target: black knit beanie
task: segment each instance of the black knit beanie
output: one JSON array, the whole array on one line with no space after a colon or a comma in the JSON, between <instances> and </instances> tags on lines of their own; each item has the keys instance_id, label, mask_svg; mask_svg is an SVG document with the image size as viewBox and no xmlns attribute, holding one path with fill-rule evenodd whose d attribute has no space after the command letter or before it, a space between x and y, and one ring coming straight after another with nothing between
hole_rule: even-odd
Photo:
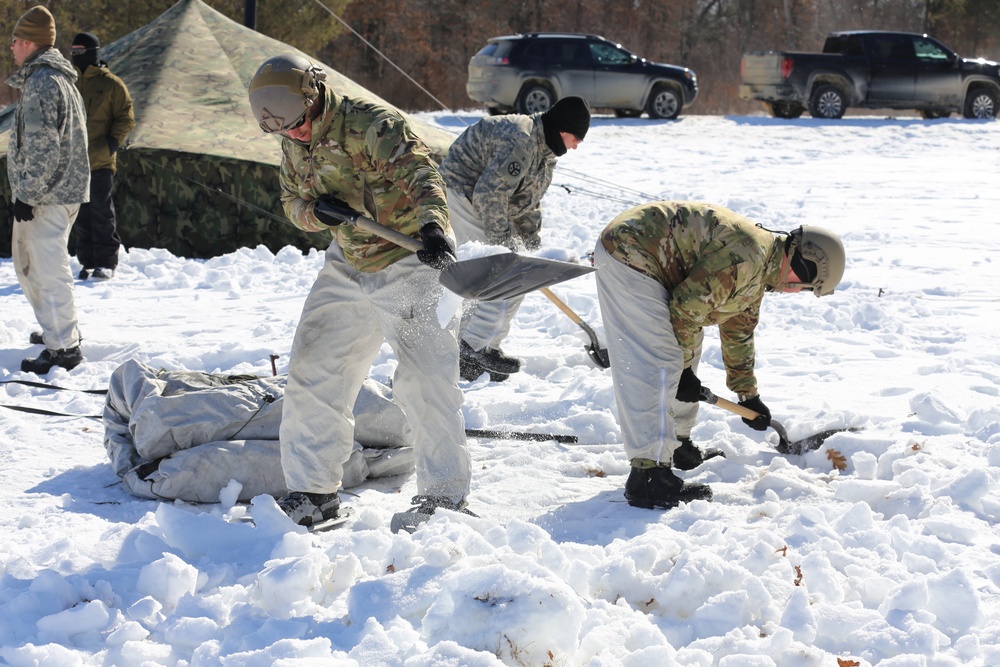
<instances>
[{"instance_id":1,"label":"black knit beanie","mask_svg":"<svg viewBox=\"0 0 1000 667\"><path fill-rule=\"evenodd\" d=\"M547 111L542 114L542 122L546 143L557 156L561 156L568 151L558 133L562 132L568 132L583 141L590 127L590 107L586 100L580 97L572 96L561 99Z\"/></svg>"},{"instance_id":2,"label":"black knit beanie","mask_svg":"<svg viewBox=\"0 0 1000 667\"><path fill-rule=\"evenodd\" d=\"M97 62L100 44L98 38L94 35L90 33L78 33L73 39L71 47L71 61L79 70L84 71L88 66ZM79 47L83 47L86 49L81 53L74 53L74 51L79 51Z\"/></svg>"}]
</instances>

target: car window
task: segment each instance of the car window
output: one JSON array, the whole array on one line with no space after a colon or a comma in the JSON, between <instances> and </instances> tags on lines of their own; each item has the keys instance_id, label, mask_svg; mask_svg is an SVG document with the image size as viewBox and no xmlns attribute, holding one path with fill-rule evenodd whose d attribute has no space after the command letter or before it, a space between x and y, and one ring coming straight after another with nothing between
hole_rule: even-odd
<instances>
[{"instance_id":1,"label":"car window","mask_svg":"<svg viewBox=\"0 0 1000 667\"><path fill-rule=\"evenodd\" d=\"M917 58L935 62L944 62L950 60L950 53L937 44L925 38L919 37L913 40L913 46Z\"/></svg>"},{"instance_id":2,"label":"car window","mask_svg":"<svg viewBox=\"0 0 1000 667\"><path fill-rule=\"evenodd\" d=\"M849 56L860 56L865 55L860 37L856 35L838 35L829 37L826 41L824 47L824 53L836 53Z\"/></svg>"},{"instance_id":3,"label":"car window","mask_svg":"<svg viewBox=\"0 0 1000 667\"><path fill-rule=\"evenodd\" d=\"M589 66L590 62L590 56L589 51L586 46L582 41L576 40L569 41L562 40L550 42L550 61L566 66Z\"/></svg>"},{"instance_id":4,"label":"car window","mask_svg":"<svg viewBox=\"0 0 1000 667\"><path fill-rule=\"evenodd\" d=\"M876 58L883 59L912 59L914 56L914 49L912 39L904 36L890 35L876 35L871 37L871 43L874 49L873 53Z\"/></svg>"},{"instance_id":5,"label":"car window","mask_svg":"<svg viewBox=\"0 0 1000 667\"><path fill-rule=\"evenodd\" d=\"M625 65L630 63L632 59L631 54L610 44L595 42L589 44L590 53L596 65Z\"/></svg>"},{"instance_id":6,"label":"car window","mask_svg":"<svg viewBox=\"0 0 1000 667\"><path fill-rule=\"evenodd\" d=\"M479 56L492 56L497 49L497 43L490 43L481 49L476 55Z\"/></svg>"}]
</instances>

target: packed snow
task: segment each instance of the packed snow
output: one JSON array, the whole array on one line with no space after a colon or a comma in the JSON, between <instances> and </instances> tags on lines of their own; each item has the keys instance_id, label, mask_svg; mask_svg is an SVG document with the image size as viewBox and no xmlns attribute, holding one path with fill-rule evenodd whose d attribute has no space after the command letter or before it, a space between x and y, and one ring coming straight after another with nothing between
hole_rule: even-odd
<instances>
[{"instance_id":1,"label":"packed snow","mask_svg":"<svg viewBox=\"0 0 1000 667\"><path fill-rule=\"evenodd\" d=\"M588 361L586 333L538 292L528 295L504 348L524 360L524 370L503 383L464 382L466 426L578 436L577 444L470 438L473 476L469 507L478 517L441 511L413 535L390 533L390 516L408 507L416 486L412 476L374 480L343 495L356 513L342 529L312 535L290 525L267 495L253 500L257 526L228 522L239 490L230 484L215 505L149 501L128 495L118 482L103 448L102 396L9 383L28 379L76 389L103 389L117 366L132 358L157 368L268 375L285 372L300 308L322 262L322 253L250 248L209 260L189 260L158 249L124 249L113 281L75 285L86 362L72 372L56 369L43 379L18 372L21 359L42 349L26 342L36 326L9 259L0 260L0 403L82 416L57 417L0 409L0 565L0 662L12 666L139 665L252 667L277 665L522 666L935 666L1000 664L1000 337L997 333L1000 235L1000 122L873 116L829 120L686 116L673 123L597 116L583 146L562 158L543 204L545 248L585 261L603 225L631 205L664 198L721 203L776 231L814 223L841 232L848 252L846 277L834 295L786 294L766 296L757 338L761 396L794 441L827 429L846 429L803 457L777 454L775 432L754 432L728 411L703 404L694 440L726 453L682 476L711 485L716 497L664 512L629 507L621 494L628 469L617 427L610 373ZM593 274L551 288L604 340ZM728 399L716 329L708 330L700 376L715 393ZM420 116L456 133L479 118L478 111ZM370 376L387 383L396 361L384 346Z\"/></svg>"}]
</instances>

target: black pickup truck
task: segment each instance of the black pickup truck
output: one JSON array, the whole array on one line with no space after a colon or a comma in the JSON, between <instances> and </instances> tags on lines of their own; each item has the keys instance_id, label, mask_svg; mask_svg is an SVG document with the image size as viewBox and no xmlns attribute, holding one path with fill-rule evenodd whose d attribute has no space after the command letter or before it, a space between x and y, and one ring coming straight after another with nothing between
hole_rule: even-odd
<instances>
[{"instance_id":1,"label":"black pickup truck","mask_svg":"<svg viewBox=\"0 0 1000 667\"><path fill-rule=\"evenodd\" d=\"M743 56L740 98L765 101L774 117L797 118L807 109L814 118L839 119L848 107L904 109L915 109L926 119L947 117L955 111L969 118L995 118L1000 98L1000 65L992 61L964 59L928 35L879 31L847 31L828 34L822 53L784 52L747 53Z\"/></svg>"}]
</instances>

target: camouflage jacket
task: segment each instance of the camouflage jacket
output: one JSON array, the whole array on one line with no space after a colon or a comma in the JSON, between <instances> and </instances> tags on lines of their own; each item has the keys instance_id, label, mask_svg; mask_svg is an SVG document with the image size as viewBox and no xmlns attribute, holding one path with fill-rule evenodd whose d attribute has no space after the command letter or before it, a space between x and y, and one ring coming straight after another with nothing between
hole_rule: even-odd
<instances>
[{"instance_id":1,"label":"camouflage jacket","mask_svg":"<svg viewBox=\"0 0 1000 667\"><path fill-rule=\"evenodd\" d=\"M313 212L315 199L324 194L334 194L356 211L363 213L377 222L409 236L419 238L419 228L430 223L438 223L452 239L443 183L428 149L398 112L358 97L340 96L327 86L323 113L313 120L313 133L309 147L286 137L282 141L283 158L280 167L281 200L287 216L296 227L309 232L331 230L350 264L361 272L377 272L412 252L347 224L329 228L317 219Z\"/></svg>"},{"instance_id":2,"label":"camouflage jacket","mask_svg":"<svg viewBox=\"0 0 1000 667\"><path fill-rule=\"evenodd\" d=\"M471 202L477 219L482 223L487 240L492 244L513 247L513 236L517 236L530 250L540 245L541 214L540 203L551 182L557 158L545 142L541 114L531 116L511 115L484 118L469 128L454 142L441 166L441 173L448 188L456 189Z\"/></svg>"},{"instance_id":3,"label":"camouflage jacket","mask_svg":"<svg viewBox=\"0 0 1000 667\"><path fill-rule=\"evenodd\" d=\"M742 399L759 393L754 373L755 361L754 330L758 322L760 306L765 289L777 285L783 257L784 238L758 227L751 220L723 207L693 202L661 201L633 208L616 217L602 232L602 244L615 259L659 281L670 293L669 307L672 327L678 343L684 351L684 367L691 366L697 334L707 325L719 325L723 359L727 372L727 386Z\"/></svg>"},{"instance_id":4,"label":"camouflage jacket","mask_svg":"<svg viewBox=\"0 0 1000 667\"><path fill-rule=\"evenodd\" d=\"M119 146L123 144L127 136L135 126L132 100L126 86L122 80L108 70L106 63L100 62L88 67L77 80L76 84L81 94L87 116L87 128L89 139L88 151L91 170L110 168L113 172L116 168L116 155L109 150L108 137L113 137Z\"/></svg>"},{"instance_id":5,"label":"camouflage jacket","mask_svg":"<svg viewBox=\"0 0 1000 667\"><path fill-rule=\"evenodd\" d=\"M8 146L8 174L13 197L31 205L79 204L89 201L90 171L87 148L86 116L81 98L74 84L77 75L71 63L56 49L50 47L37 50L7 80L8 85L21 90L21 97L14 114Z\"/></svg>"}]
</instances>

